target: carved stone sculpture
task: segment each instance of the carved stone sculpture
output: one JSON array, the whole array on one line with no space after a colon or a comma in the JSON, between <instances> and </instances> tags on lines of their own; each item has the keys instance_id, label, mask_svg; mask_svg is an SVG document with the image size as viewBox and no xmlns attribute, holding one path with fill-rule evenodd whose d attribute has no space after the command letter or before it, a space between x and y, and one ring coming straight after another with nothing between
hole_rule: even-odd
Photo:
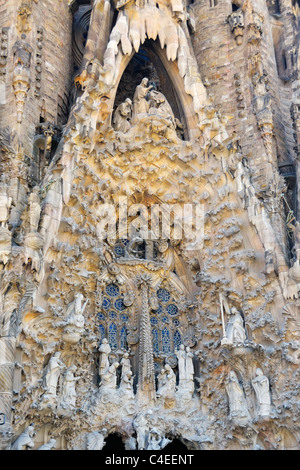
<instances>
[{"instance_id":1,"label":"carved stone sculpture","mask_svg":"<svg viewBox=\"0 0 300 470\"><path fill-rule=\"evenodd\" d=\"M11 446L11 450L25 450L29 448L33 448L34 447L34 443L33 438L35 434L34 424L30 424L30 425L26 427L26 428Z\"/></svg>"},{"instance_id":2,"label":"carved stone sculpture","mask_svg":"<svg viewBox=\"0 0 300 470\"><path fill-rule=\"evenodd\" d=\"M99 374L101 379L104 374L105 374L109 367L110 363L109 364L109 359L108 357L111 351L111 349L107 339L105 338L104 338L99 348L100 355L99 368Z\"/></svg>"},{"instance_id":3,"label":"carved stone sculpture","mask_svg":"<svg viewBox=\"0 0 300 470\"><path fill-rule=\"evenodd\" d=\"M82 306L82 303L84 298L81 293L76 293L73 301L69 305L67 309L66 328L65 327L63 338L66 342L74 344L78 343L84 330L85 320L83 313L85 309L88 302L88 298Z\"/></svg>"},{"instance_id":4,"label":"carved stone sculpture","mask_svg":"<svg viewBox=\"0 0 300 470\"><path fill-rule=\"evenodd\" d=\"M132 102L128 97L123 104L122 102L117 108L114 114L113 123L114 129L123 133L124 133L128 132L131 126L130 123L131 116L132 110Z\"/></svg>"},{"instance_id":5,"label":"carved stone sculpture","mask_svg":"<svg viewBox=\"0 0 300 470\"><path fill-rule=\"evenodd\" d=\"M133 122L136 122L137 118L138 115L148 113L149 107L149 101L147 100L147 96L148 92L152 89L152 85L148 86L149 81L147 77L143 78L140 84L136 88L133 99L133 105L132 118Z\"/></svg>"},{"instance_id":6,"label":"carved stone sculpture","mask_svg":"<svg viewBox=\"0 0 300 470\"><path fill-rule=\"evenodd\" d=\"M247 422L250 418L245 398L243 389L239 383L236 373L234 371L230 371L227 377L225 386L229 401L229 419L236 423L240 423Z\"/></svg>"},{"instance_id":7,"label":"carved stone sculpture","mask_svg":"<svg viewBox=\"0 0 300 470\"><path fill-rule=\"evenodd\" d=\"M9 195L8 197L7 190L8 190L6 181L2 178L0 184L0 226L3 227L7 227L7 221L8 221L10 206L11 208L12 199Z\"/></svg>"},{"instance_id":8,"label":"carved stone sculpture","mask_svg":"<svg viewBox=\"0 0 300 470\"><path fill-rule=\"evenodd\" d=\"M95 431L88 434L87 435L87 450L102 450L105 445L106 444L104 440L106 436L107 430L106 428L103 428L101 432Z\"/></svg>"},{"instance_id":9,"label":"carved stone sculpture","mask_svg":"<svg viewBox=\"0 0 300 470\"><path fill-rule=\"evenodd\" d=\"M28 229L32 232L37 232L40 218L41 211L41 207L39 193L39 187L37 186L33 188L33 189L29 196L28 200L29 204L29 225L30 229Z\"/></svg>"},{"instance_id":10,"label":"carved stone sculpture","mask_svg":"<svg viewBox=\"0 0 300 470\"><path fill-rule=\"evenodd\" d=\"M265 376L260 368L256 368L256 377L252 380L252 384L255 391L258 405L258 416L269 416L271 409L271 401L269 381L267 377Z\"/></svg>"},{"instance_id":11,"label":"carved stone sculpture","mask_svg":"<svg viewBox=\"0 0 300 470\"><path fill-rule=\"evenodd\" d=\"M55 449L57 444L56 439L52 438L49 441L38 448L36 449L39 450L45 450L47 451Z\"/></svg>"},{"instance_id":12,"label":"carved stone sculpture","mask_svg":"<svg viewBox=\"0 0 300 470\"><path fill-rule=\"evenodd\" d=\"M226 337L222 339L222 345L244 345L246 339L246 335L245 331L243 318L236 308L234 306L230 311L230 315L228 323L226 329Z\"/></svg>"},{"instance_id":13,"label":"carved stone sculpture","mask_svg":"<svg viewBox=\"0 0 300 470\"><path fill-rule=\"evenodd\" d=\"M102 393L105 390L115 390L117 386L117 371L116 371L119 366L119 362L114 362L111 366L110 365L101 376L101 380L100 387Z\"/></svg>"},{"instance_id":14,"label":"carved stone sculpture","mask_svg":"<svg viewBox=\"0 0 300 470\"><path fill-rule=\"evenodd\" d=\"M167 364L166 364L164 368L161 372L161 377L159 377L159 386L157 392L157 397L167 398L168 400L173 397L175 396L176 386L176 376L171 367Z\"/></svg>"},{"instance_id":15,"label":"carved stone sculpture","mask_svg":"<svg viewBox=\"0 0 300 470\"><path fill-rule=\"evenodd\" d=\"M62 395L60 403L60 406L64 409L70 410L75 408L76 404L76 383L81 377L75 377L75 373L77 368L74 364L65 371L62 387Z\"/></svg>"},{"instance_id":16,"label":"carved stone sculpture","mask_svg":"<svg viewBox=\"0 0 300 470\"><path fill-rule=\"evenodd\" d=\"M56 352L50 359L45 371L44 382L45 393L42 397L41 408L45 405L51 407L56 406L57 395L57 391L58 381L61 374L65 367L65 364L60 360L61 352Z\"/></svg>"}]
</instances>

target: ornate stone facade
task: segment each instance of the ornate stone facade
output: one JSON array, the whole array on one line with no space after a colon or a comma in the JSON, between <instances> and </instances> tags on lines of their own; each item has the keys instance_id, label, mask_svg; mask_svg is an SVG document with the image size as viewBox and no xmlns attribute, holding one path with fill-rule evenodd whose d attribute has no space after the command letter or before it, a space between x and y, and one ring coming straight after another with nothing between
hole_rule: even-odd
<instances>
[{"instance_id":1,"label":"ornate stone facade","mask_svg":"<svg viewBox=\"0 0 300 470\"><path fill-rule=\"evenodd\" d=\"M299 337L300 273L298 164L299 90L299 49L298 10L290 0L271 2L264 0L168 0L74 0L54 2L51 10L39 0L0 0L0 279L0 449L5 450L101 450L117 437L125 450L169 450L174 442L190 450L299 450Z\"/></svg>"}]
</instances>

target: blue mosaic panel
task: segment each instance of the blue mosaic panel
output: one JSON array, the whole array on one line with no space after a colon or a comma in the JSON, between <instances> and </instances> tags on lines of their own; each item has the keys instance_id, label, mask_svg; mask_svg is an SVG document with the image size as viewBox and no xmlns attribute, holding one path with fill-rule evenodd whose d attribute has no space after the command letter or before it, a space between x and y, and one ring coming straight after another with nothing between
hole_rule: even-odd
<instances>
[{"instance_id":1,"label":"blue mosaic panel","mask_svg":"<svg viewBox=\"0 0 300 470\"><path fill-rule=\"evenodd\" d=\"M168 314L173 316L177 314L178 312L178 307L174 304L169 304L166 309L166 310Z\"/></svg>"},{"instance_id":2,"label":"blue mosaic panel","mask_svg":"<svg viewBox=\"0 0 300 470\"><path fill-rule=\"evenodd\" d=\"M114 306L117 310L121 311L125 309L127 307L124 304L123 300L124 299L120 298L118 299L114 302Z\"/></svg>"},{"instance_id":3,"label":"blue mosaic panel","mask_svg":"<svg viewBox=\"0 0 300 470\"><path fill-rule=\"evenodd\" d=\"M127 335L127 331L125 326L124 325L121 329L120 336L120 347L124 349L128 348L127 347L127 340L126 342Z\"/></svg>"},{"instance_id":4,"label":"blue mosaic panel","mask_svg":"<svg viewBox=\"0 0 300 470\"><path fill-rule=\"evenodd\" d=\"M119 289L117 285L113 284L110 284L106 286L106 293L111 297L117 297L119 294Z\"/></svg>"},{"instance_id":5,"label":"blue mosaic panel","mask_svg":"<svg viewBox=\"0 0 300 470\"><path fill-rule=\"evenodd\" d=\"M165 314L162 318L162 322L164 323L168 323L169 321L169 319Z\"/></svg>"},{"instance_id":6,"label":"blue mosaic panel","mask_svg":"<svg viewBox=\"0 0 300 470\"><path fill-rule=\"evenodd\" d=\"M108 297L104 297L102 303L102 307L104 310L108 310L110 308L111 302L109 298Z\"/></svg>"},{"instance_id":7,"label":"blue mosaic panel","mask_svg":"<svg viewBox=\"0 0 300 470\"><path fill-rule=\"evenodd\" d=\"M177 319L173 319L173 322L174 326L179 326L180 325L180 321Z\"/></svg>"},{"instance_id":8,"label":"blue mosaic panel","mask_svg":"<svg viewBox=\"0 0 300 470\"><path fill-rule=\"evenodd\" d=\"M113 311L110 311L108 315L109 315L109 318L114 319L118 318L117 317L117 316L116 312L112 310Z\"/></svg>"},{"instance_id":9,"label":"blue mosaic panel","mask_svg":"<svg viewBox=\"0 0 300 470\"><path fill-rule=\"evenodd\" d=\"M121 314L121 321L126 322L130 319L129 318L128 315L123 314L122 316Z\"/></svg>"},{"instance_id":10,"label":"blue mosaic panel","mask_svg":"<svg viewBox=\"0 0 300 470\"><path fill-rule=\"evenodd\" d=\"M169 292L165 289L162 288L157 291L157 295L158 299L164 302L168 302L170 300L171 296Z\"/></svg>"},{"instance_id":11,"label":"blue mosaic panel","mask_svg":"<svg viewBox=\"0 0 300 470\"><path fill-rule=\"evenodd\" d=\"M153 325L157 325L158 323L158 322L157 318L153 317L150 318L150 323Z\"/></svg>"},{"instance_id":12,"label":"blue mosaic panel","mask_svg":"<svg viewBox=\"0 0 300 470\"><path fill-rule=\"evenodd\" d=\"M108 333L108 340L109 344L112 349L116 349L117 347L117 328L115 324L113 323L112 322L109 326Z\"/></svg>"},{"instance_id":13,"label":"blue mosaic panel","mask_svg":"<svg viewBox=\"0 0 300 470\"><path fill-rule=\"evenodd\" d=\"M168 329L166 328L165 327L162 331L162 349L163 353L169 353L171 352L170 339L170 334Z\"/></svg>"},{"instance_id":14,"label":"blue mosaic panel","mask_svg":"<svg viewBox=\"0 0 300 470\"><path fill-rule=\"evenodd\" d=\"M105 315L103 313L99 312L98 312L97 316L99 320L105 320Z\"/></svg>"},{"instance_id":15,"label":"blue mosaic panel","mask_svg":"<svg viewBox=\"0 0 300 470\"><path fill-rule=\"evenodd\" d=\"M153 345L153 352L158 354L159 352L159 348L158 331L155 329L157 328L152 328Z\"/></svg>"},{"instance_id":16,"label":"blue mosaic panel","mask_svg":"<svg viewBox=\"0 0 300 470\"><path fill-rule=\"evenodd\" d=\"M178 349L179 349L180 345L182 344L181 337L181 336L178 330L176 330L173 337L174 351Z\"/></svg>"}]
</instances>

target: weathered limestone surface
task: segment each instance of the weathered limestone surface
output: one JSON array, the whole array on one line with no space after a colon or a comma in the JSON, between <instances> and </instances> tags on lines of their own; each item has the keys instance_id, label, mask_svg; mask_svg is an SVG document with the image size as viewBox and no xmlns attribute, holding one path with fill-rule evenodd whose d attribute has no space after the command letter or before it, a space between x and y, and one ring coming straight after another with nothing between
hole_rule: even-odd
<instances>
[{"instance_id":1,"label":"weathered limestone surface","mask_svg":"<svg viewBox=\"0 0 300 470\"><path fill-rule=\"evenodd\" d=\"M0 0L0 393L0 449L5 450L102 450L112 435L121 437L125 450L161 450L177 438L190 450L299 450L299 310L300 301L299 170L299 10L287 0L169 0L93 0L58 0L50 7L46 0Z\"/></svg>"}]
</instances>

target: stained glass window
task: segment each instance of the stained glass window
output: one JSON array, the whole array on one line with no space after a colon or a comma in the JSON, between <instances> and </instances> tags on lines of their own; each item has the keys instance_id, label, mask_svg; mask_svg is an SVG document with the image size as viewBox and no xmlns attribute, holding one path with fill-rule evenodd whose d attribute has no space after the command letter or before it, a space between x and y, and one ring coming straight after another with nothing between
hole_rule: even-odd
<instances>
[{"instance_id":1,"label":"stained glass window","mask_svg":"<svg viewBox=\"0 0 300 470\"><path fill-rule=\"evenodd\" d=\"M127 340L126 342L127 334L127 330L125 326L124 325L121 329L120 336L120 344L121 348L126 349L127 347Z\"/></svg>"},{"instance_id":2,"label":"stained glass window","mask_svg":"<svg viewBox=\"0 0 300 470\"><path fill-rule=\"evenodd\" d=\"M159 352L159 347L158 332L156 328L152 328L153 345L153 352L156 354L160 353Z\"/></svg>"},{"instance_id":3,"label":"stained glass window","mask_svg":"<svg viewBox=\"0 0 300 470\"><path fill-rule=\"evenodd\" d=\"M170 341L170 334L168 329L166 328L165 327L162 331L162 351L165 353L169 353L171 352Z\"/></svg>"},{"instance_id":4,"label":"stained glass window","mask_svg":"<svg viewBox=\"0 0 300 470\"><path fill-rule=\"evenodd\" d=\"M106 286L106 290L105 288L107 294L112 297L115 297L119 295L119 287L115 284L110 284Z\"/></svg>"},{"instance_id":5,"label":"stained glass window","mask_svg":"<svg viewBox=\"0 0 300 470\"><path fill-rule=\"evenodd\" d=\"M116 324L112 323L109 325L108 336L108 341L112 349L116 349L117 347L117 328Z\"/></svg>"},{"instance_id":6,"label":"stained glass window","mask_svg":"<svg viewBox=\"0 0 300 470\"><path fill-rule=\"evenodd\" d=\"M157 296L159 303L157 309L152 311L150 317L150 323L153 328L152 332L153 336L153 345L154 353L158 354L160 352L167 354L174 352L182 342L180 331L180 324L179 309L171 293L165 288L160 288L157 292Z\"/></svg>"},{"instance_id":7,"label":"stained glass window","mask_svg":"<svg viewBox=\"0 0 300 470\"><path fill-rule=\"evenodd\" d=\"M110 283L105 288L103 294L101 310L97 315L99 323L99 331L101 340L105 337L107 337L111 348L116 349L120 348L125 349L127 348L127 344L126 340L127 334L126 324L130 318L126 312L127 307L126 307L123 300L123 296L118 285L114 283Z\"/></svg>"},{"instance_id":8,"label":"stained glass window","mask_svg":"<svg viewBox=\"0 0 300 470\"><path fill-rule=\"evenodd\" d=\"M174 333L173 339L174 351L176 351L182 343L181 336L178 330L177 329Z\"/></svg>"},{"instance_id":9,"label":"stained glass window","mask_svg":"<svg viewBox=\"0 0 300 470\"><path fill-rule=\"evenodd\" d=\"M102 341L105 337L105 328L103 324L101 324L99 325L100 339L100 344Z\"/></svg>"}]
</instances>

